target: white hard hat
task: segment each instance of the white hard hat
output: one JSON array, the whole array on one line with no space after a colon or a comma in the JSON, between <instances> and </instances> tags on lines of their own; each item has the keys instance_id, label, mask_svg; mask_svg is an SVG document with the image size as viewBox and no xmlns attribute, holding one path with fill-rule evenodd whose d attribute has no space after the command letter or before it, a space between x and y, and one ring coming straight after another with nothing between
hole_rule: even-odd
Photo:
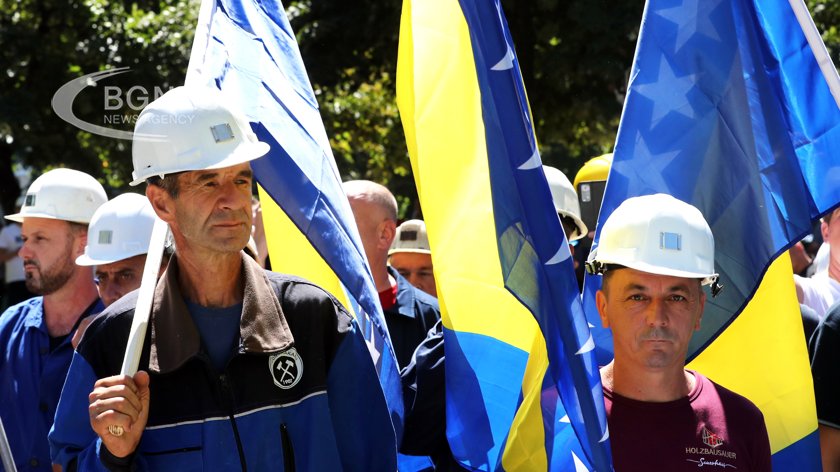
<instances>
[{"instance_id":1,"label":"white hard hat","mask_svg":"<svg viewBox=\"0 0 840 472\"><path fill-rule=\"evenodd\" d=\"M395 238L389 251L388 255L396 253L414 253L431 254L425 223L421 220L414 219L405 221L397 228Z\"/></svg>"},{"instance_id":2,"label":"white hard hat","mask_svg":"<svg viewBox=\"0 0 840 472\"><path fill-rule=\"evenodd\" d=\"M714 237L700 210L665 193L629 198L616 208L603 225L597 247L590 254L585 267L591 273L603 273L611 265L619 265L654 274L701 279L703 284L713 284L713 295L720 289L717 283L718 274L714 272Z\"/></svg>"},{"instance_id":3,"label":"white hard hat","mask_svg":"<svg viewBox=\"0 0 840 472\"><path fill-rule=\"evenodd\" d=\"M150 177L185 171L217 169L244 163L262 156L270 149L268 144L258 141L245 117L236 112L219 90L209 87L182 86L172 89L148 105L140 114L135 125L132 152L134 168L131 185L138 185Z\"/></svg>"},{"instance_id":4,"label":"white hard hat","mask_svg":"<svg viewBox=\"0 0 840 472\"><path fill-rule=\"evenodd\" d=\"M28 217L46 218L64 220L77 223L88 224L91 218L98 207L107 201L107 195L102 185L90 175L80 171L64 168L59 168L48 171L37 178L27 190L20 212L5 217L11 221L21 222Z\"/></svg>"},{"instance_id":5,"label":"white hard hat","mask_svg":"<svg viewBox=\"0 0 840 472\"><path fill-rule=\"evenodd\" d=\"M108 264L135 256L147 253L154 224L157 217L149 201L146 197L133 193L125 193L114 198L101 206L92 217L89 227L87 244L84 253L75 260L77 265L88 266Z\"/></svg>"},{"instance_id":6,"label":"white hard hat","mask_svg":"<svg viewBox=\"0 0 840 472\"><path fill-rule=\"evenodd\" d=\"M580 217L580 204L576 193L572 184L563 172L555 168L543 165L544 173L548 182L555 210L559 215L569 217L574 221L576 228L574 232L570 235L570 241L580 239L588 234L588 229Z\"/></svg>"}]
</instances>

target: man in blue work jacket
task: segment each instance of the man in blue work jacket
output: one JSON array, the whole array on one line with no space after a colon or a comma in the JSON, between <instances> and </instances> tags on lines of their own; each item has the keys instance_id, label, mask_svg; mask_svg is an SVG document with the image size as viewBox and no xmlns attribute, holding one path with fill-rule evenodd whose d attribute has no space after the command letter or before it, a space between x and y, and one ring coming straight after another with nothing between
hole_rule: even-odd
<instances>
[{"instance_id":1,"label":"man in blue work jacket","mask_svg":"<svg viewBox=\"0 0 840 472\"><path fill-rule=\"evenodd\" d=\"M380 471L396 470L396 438L385 399L366 343L353 317L326 291L300 278L266 271L242 251L249 239L252 224L251 191L253 180L250 161L262 157L270 147L256 138L247 120L236 112L217 89L189 86L174 88L147 106L137 119L133 144L134 184L146 182L146 195L158 217L170 226L176 250L155 288L148 328L139 362L140 370L133 376L119 375L137 300L136 290L114 303L90 324L73 359L50 436L53 460L67 470L188 470Z\"/></svg>"},{"instance_id":2,"label":"man in blue work jacket","mask_svg":"<svg viewBox=\"0 0 840 472\"><path fill-rule=\"evenodd\" d=\"M47 438L73 353L71 342L74 333L83 318L102 309L91 268L78 266L73 261L84 252L87 239L87 226L96 209L108 199L103 188L91 175L70 169L58 168L41 175L28 189L20 213L5 217L22 224L21 231L23 242L19 255L24 264L26 286L30 292L40 295L10 307L0 317L0 413L17 469L31 471L52 471Z\"/></svg>"}]
</instances>

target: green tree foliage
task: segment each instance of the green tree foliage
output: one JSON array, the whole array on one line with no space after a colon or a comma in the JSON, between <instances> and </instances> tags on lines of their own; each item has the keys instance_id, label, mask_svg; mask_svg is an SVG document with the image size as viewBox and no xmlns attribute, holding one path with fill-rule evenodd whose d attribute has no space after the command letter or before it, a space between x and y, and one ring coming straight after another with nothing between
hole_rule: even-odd
<instances>
[{"instance_id":1,"label":"green tree foliage","mask_svg":"<svg viewBox=\"0 0 840 472\"><path fill-rule=\"evenodd\" d=\"M840 64L840 28L840 3L835 0L808 0L806 3L817 27L821 33L829 53L836 67Z\"/></svg>"},{"instance_id":2,"label":"green tree foliage","mask_svg":"<svg viewBox=\"0 0 840 472\"><path fill-rule=\"evenodd\" d=\"M131 130L134 118L142 105L145 91L153 98L154 87L164 90L183 82L197 14L197 2L186 3L173 0L148 1L72 0L0 0L0 41L4 46L0 51L0 62L3 66L0 76L0 135L11 136L18 158L38 171L60 165L72 167L92 174L114 189L123 188L130 179L131 166L130 143L81 131L58 118L50 107L53 94L66 82L90 73L120 67L129 67L130 71L107 82L126 91L134 86L139 87L130 99L123 95L123 106L112 110L106 110L106 98L102 84L86 88L74 102L74 113L82 120L99 125Z\"/></svg>"},{"instance_id":3,"label":"green tree foliage","mask_svg":"<svg viewBox=\"0 0 840 472\"><path fill-rule=\"evenodd\" d=\"M0 44L0 137L11 137L17 158L39 170L62 164L90 172L115 190L124 189L131 172L130 143L83 132L59 119L51 109L52 94L67 81L93 72L128 66L130 71L107 80L125 92L135 85L144 91L109 103L102 85L85 89L74 103L74 113L84 121L129 130L138 111L156 90L164 91L183 82L197 16L199 0L0 0ZM573 175L587 158L612 150L644 2L644 0L619 2L608 0L502 0L519 58L544 162ZM399 198L403 218L419 214L410 165L395 100L396 65L402 0L290 0L286 4L342 176L375 180L389 186ZM806 0L835 63L840 59L840 2L829 0Z\"/></svg>"},{"instance_id":4,"label":"green tree foliage","mask_svg":"<svg viewBox=\"0 0 840 472\"><path fill-rule=\"evenodd\" d=\"M525 2L509 0L502 2L515 43L545 163L559 167L572 177L586 159L609 151L613 144L644 0L617 3L606 0L544 0ZM410 166L399 119L387 107L380 116L367 117L359 123L372 124L379 132L362 131L369 135L380 134L384 140L374 149L352 141L347 123L357 120L358 112L384 98L366 93L371 87L381 89L390 105L393 101L401 0L381 0L374 2L355 0L304 0L291 3L290 15L310 77L322 93L319 98L354 95L353 107L332 107L327 100L321 100L323 116L340 166L353 176L378 180L397 193L413 198ZM408 217L418 209L407 205ZM382 150L389 154L370 154Z\"/></svg>"}]
</instances>

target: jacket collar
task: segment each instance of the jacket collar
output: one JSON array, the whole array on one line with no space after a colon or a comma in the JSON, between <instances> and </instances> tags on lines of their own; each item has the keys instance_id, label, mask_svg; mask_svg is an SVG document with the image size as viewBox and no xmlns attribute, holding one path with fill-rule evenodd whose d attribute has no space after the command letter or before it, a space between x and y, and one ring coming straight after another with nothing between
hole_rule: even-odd
<instances>
[{"instance_id":1,"label":"jacket collar","mask_svg":"<svg viewBox=\"0 0 840 472\"><path fill-rule=\"evenodd\" d=\"M414 306L415 298L414 287L392 267L388 265L387 269L389 273L397 281L397 298L396 305L389 312L397 312L401 315L411 318L415 318Z\"/></svg>"},{"instance_id":2,"label":"jacket collar","mask_svg":"<svg viewBox=\"0 0 840 472\"><path fill-rule=\"evenodd\" d=\"M175 370L200 352L201 344L200 336L187 308L178 283L179 270L176 256L173 257L156 287L151 318L151 334L149 368L154 373L167 373ZM242 276L244 280L243 311L240 322L240 352L261 353L277 352L288 348L294 341L278 299L263 269L249 257L242 256Z\"/></svg>"}]
</instances>

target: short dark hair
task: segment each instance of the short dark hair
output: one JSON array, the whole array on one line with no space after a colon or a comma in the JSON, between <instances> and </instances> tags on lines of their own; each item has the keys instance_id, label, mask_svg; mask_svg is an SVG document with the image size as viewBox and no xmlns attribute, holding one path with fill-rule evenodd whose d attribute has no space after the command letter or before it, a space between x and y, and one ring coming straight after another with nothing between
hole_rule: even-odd
<instances>
[{"instance_id":1,"label":"short dark hair","mask_svg":"<svg viewBox=\"0 0 840 472\"><path fill-rule=\"evenodd\" d=\"M617 268L621 268L623 266L617 266L609 268L613 270L608 270L603 273L602 278L602 283L601 288L604 293L608 295L609 293L608 286L609 288L609 281Z\"/></svg>"},{"instance_id":2,"label":"short dark hair","mask_svg":"<svg viewBox=\"0 0 840 472\"><path fill-rule=\"evenodd\" d=\"M610 264L607 270L603 273L602 278L602 286L601 288L604 293L608 295L608 289L609 281L611 277L617 270L622 269L626 269L627 267L622 265L614 264ZM699 279L695 279L699 288L701 292L703 291L702 284L702 280L698 278Z\"/></svg>"},{"instance_id":3,"label":"short dark hair","mask_svg":"<svg viewBox=\"0 0 840 472\"><path fill-rule=\"evenodd\" d=\"M183 172L178 172L176 173L166 174L162 177L156 176L149 177L146 181L148 185L152 185L164 189L168 194L174 198L178 197L179 191L178 175Z\"/></svg>"},{"instance_id":4,"label":"short dark hair","mask_svg":"<svg viewBox=\"0 0 840 472\"><path fill-rule=\"evenodd\" d=\"M577 230L577 226L573 218L558 213L563 229L567 239L571 242L571 235Z\"/></svg>"},{"instance_id":5,"label":"short dark hair","mask_svg":"<svg viewBox=\"0 0 840 472\"><path fill-rule=\"evenodd\" d=\"M826 223L826 224L830 224L831 220L833 216L836 211L840 210L840 208L835 208L822 217L822 221Z\"/></svg>"},{"instance_id":6,"label":"short dark hair","mask_svg":"<svg viewBox=\"0 0 840 472\"><path fill-rule=\"evenodd\" d=\"M607 269L603 272L602 277L602 290L608 295L608 289L609 281L614 273L618 270L627 268L626 266L618 264L608 264Z\"/></svg>"},{"instance_id":7,"label":"short dark hair","mask_svg":"<svg viewBox=\"0 0 840 472\"><path fill-rule=\"evenodd\" d=\"M89 228L88 224L73 222L68 221L70 229L70 233L74 236L78 236L87 233Z\"/></svg>"}]
</instances>

